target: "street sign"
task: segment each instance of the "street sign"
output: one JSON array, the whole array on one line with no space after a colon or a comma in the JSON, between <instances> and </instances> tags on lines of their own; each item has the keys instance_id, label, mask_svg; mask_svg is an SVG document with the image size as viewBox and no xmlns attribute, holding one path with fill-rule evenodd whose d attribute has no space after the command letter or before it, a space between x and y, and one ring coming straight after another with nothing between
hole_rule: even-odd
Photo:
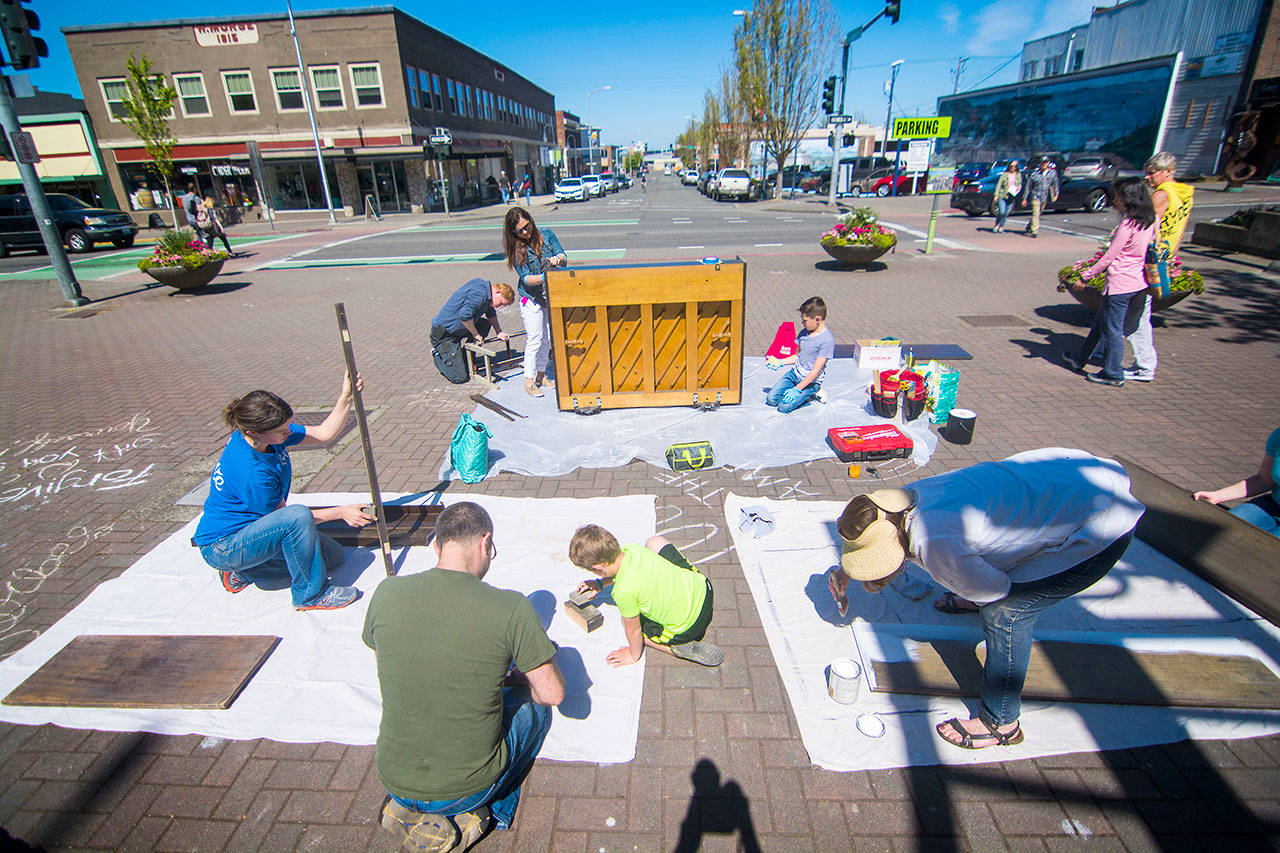
<instances>
[{"instance_id":1,"label":"street sign","mask_svg":"<svg viewBox=\"0 0 1280 853\"><path fill-rule=\"evenodd\" d=\"M929 167L929 161L932 144L929 140L914 140L909 143L907 157L904 171L908 173L925 172Z\"/></svg>"},{"instance_id":2,"label":"street sign","mask_svg":"<svg viewBox=\"0 0 1280 853\"><path fill-rule=\"evenodd\" d=\"M10 134L11 146L16 162L31 164L39 163L41 158L37 150L32 134L24 131L16 131Z\"/></svg>"},{"instance_id":3,"label":"street sign","mask_svg":"<svg viewBox=\"0 0 1280 853\"><path fill-rule=\"evenodd\" d=\"M936 117L899 118L894 120L891 139L921 139L946 138L950 136L951 116Z\"/></svg>"},{"instance_id":4,"label":"street sign","mask_svg":"<svg viewBox=\"0 0 1280 853\"><path fill-rule=\"evenodd\" d=\"M433 145L451 145L453 141L452 134L437 127L437 132L429 136L429 142Z\"/></svg>"},{"instance_id":5,"label":"street sign","mask_svg":"<svg viewBox=\"0 0 1280 853\"><path fill-rule=\"evenodd\" d=\"M846 115L833 115L829 117L829 124L842 125L852 123L853 119L852 116Z\"/></svg>"},{"instance_id":6,"label":"street sign","mask_svg":"<svg viewBox=\"0 0 1280 853\"><path fill-rule=\"evenodd\" d=\"M928 194L946 194L952 192L957 168L930 170L927 180L927 186L924 192Z\"/></svg>"}]
</instances>

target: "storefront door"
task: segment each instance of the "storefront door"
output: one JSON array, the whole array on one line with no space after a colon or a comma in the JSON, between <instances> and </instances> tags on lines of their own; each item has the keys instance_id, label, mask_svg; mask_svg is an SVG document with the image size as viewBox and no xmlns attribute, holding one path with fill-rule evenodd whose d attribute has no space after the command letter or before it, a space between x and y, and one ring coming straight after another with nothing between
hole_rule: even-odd
<instances>
[{"instance_id":1,"label":"storefront door","mask_svg":"<svg viewBox=\"0 0 1280 853\"><path fill-rule=\"evenodd\" d=\"M365 195L372 195L380 212L408 210L408 196L402 162L378 161L368 165L356 167L362 203Z\"/></svg>"}]
</instances>

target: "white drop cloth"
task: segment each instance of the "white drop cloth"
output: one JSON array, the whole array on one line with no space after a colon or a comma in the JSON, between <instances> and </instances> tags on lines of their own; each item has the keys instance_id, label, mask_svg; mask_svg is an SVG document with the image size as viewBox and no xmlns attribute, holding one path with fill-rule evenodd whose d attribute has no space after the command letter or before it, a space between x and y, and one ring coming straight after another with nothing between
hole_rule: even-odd
<instances>
[{"instance_id":1,"label":"white drop cloth","mask_svg":"<svg viewBox=\"0 0 1280 853\"><path fill-rule=\"evenodd\" d=\"M765 368L763 358L744 358L741 405L724 405L714 411L701 411L688 407L615 409L588 416L559 411L551 388L540 399L526 395L520 375L501 384L485 396L528 417L511 421L480 405L473 415L490 429L490 474L504 471L533 476L557 476L579 468L617 468L636 458L666 468L665 451L670 444L708 439L713 447L715 465L750 470L834 457L825 437L829 428L889 423L873 413L868 390L873 375L871 370L858 370L851 359L829 359L824 385L829 401L814 401L789 414L781 414L764 403L765 392L783 373ZM918 467L927 464L938 442L926 415L899 427L915 442L911 459ZM442 479L456 478L446 451L440 474Z\"/></svg>"},{"instance_id":2,"label":"white drop cloth","mask_svg":"<svg viewBox=\"0 0 1280 853\"><path fill-rule=\"evenodd\" d=\"M880 594L868 594L857 584L849 584L849 615L840 618L827 589L826 571L839 563L839 539L834 526L844 502L766 500L729 494L724 508L741 564L812 762L826 769L842 771L935 764L963 764L1130 747L1181 740L1255 737L1280 732L1280 712L1024 702L1021 720L1027 741L1018 746L967 751L943 743L933 726L950 717L968 718L975 707L958 698L871 693L865 682L872 660L904 660L911 650L902 637L983 639L977 615L944 615L932 608L939 587L915 601L898 592L898 582ZM1100 583L1044 612L1036 627L1037 638L1121 643L1127 647L1246 655L1260 660L1280 674L1280 630L1136 539L1120 563ZM838 656L861 662L864 682L855 705L840 705L828 696L825 669ZM737 529L741 507L761 504L775 517L774 531L758 539ZM870 738L857 731L856 720L863 713L876 713L887 729L882 737ZM916 566L908 574L921 593L932 581Z\"/></svg>"},{"instance_id":3,"label":"white drop cloth","mask_svg":"<svg viewBox=\"0 0 1280 853\"><path fill-rule=\"evenodd\" d=\"M266 591L254 587L232 596L189 541L198 521L192 521L152 549L119 577L101 584L80 604L32 642L0 664L0 696L6 695L78 634L257 634L282 636L280 644L228 710L53 708L0 706L0 719L10 723L43 724L112 731L143 731L175 735L195 733L238 740L261 738L293 743L328 742L365 745L375 743L381 711L374 653L362 643L361 633L369 596L386 574L378 549L349 549L347 562L334 576L336 582L356 585L364 594L357 603L337 611L298 612L290 606L288 588ZM526 594L548 627L548 635L561 647L556 660L566 679L566 701L557 709L540 757L558 760L618 763L634 758L645 662L614 670L605 663L606 654L626 643L616 607L602 607L604 626L587 635L564 615L560 604L587 574L568 563L567 546L574 530L588 520L603 525L623 541L643 541L656 533L655 497L643 495L586 499L521 499L449 493L444 503L470 499L485 507L494 519L498 555L484 581ZM436 565L433 547L392 549L399 574L422 572ZM289 501L313 506L340 505L367 499L367 494L293 494ZM424 495L394 499L388 494L387 503L422 503Z\"/></svg>"}]
</instances>

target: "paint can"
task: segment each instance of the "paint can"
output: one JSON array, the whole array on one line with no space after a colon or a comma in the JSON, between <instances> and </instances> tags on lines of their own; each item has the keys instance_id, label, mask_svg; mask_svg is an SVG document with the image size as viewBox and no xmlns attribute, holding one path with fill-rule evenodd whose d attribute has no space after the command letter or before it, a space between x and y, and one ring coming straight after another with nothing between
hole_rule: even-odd
<instances>
[{"instance_id":1,"label":"paint can","mask_svg":"<svg viewBox=\"0 0 1280 853\"><path fill-rule=\"evenodd\" d=\"M972 442L976 420L976 413L966 409L953 408L950 411L944 432L944 436L949 442L959 445L966 445Z\"/></svg>"},{"instance_id":2,"label":"paint can","mask_svg":"<svg viewBox=\"0 0 1280 853\"><path fill-rule=\"evenodd\" d=\"M841 704L851 704L856 702L859 693L861 670L859 663L849 658L842 658L833 659L827 670L828 692L832 699Z\"/></svg>"}]
</instances>

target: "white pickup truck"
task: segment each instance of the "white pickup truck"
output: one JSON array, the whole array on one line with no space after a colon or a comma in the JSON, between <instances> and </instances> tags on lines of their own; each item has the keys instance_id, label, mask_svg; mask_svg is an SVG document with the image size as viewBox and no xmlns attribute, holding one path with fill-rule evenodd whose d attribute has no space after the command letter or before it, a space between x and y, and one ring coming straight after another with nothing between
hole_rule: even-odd
<instances>
[{"instance_id":1,"label":"white pickup truck","mask_svg":"<svg viewBox=\"0 0 1280 853\"><path fill-rule=\"evenodd\" d=\"M714 198L718 201L723 199L736 197L745 200L750 199L751 183L749 174L745 169L735 168L722 169L718 175Z\"/></svg>"}]
</instances>

